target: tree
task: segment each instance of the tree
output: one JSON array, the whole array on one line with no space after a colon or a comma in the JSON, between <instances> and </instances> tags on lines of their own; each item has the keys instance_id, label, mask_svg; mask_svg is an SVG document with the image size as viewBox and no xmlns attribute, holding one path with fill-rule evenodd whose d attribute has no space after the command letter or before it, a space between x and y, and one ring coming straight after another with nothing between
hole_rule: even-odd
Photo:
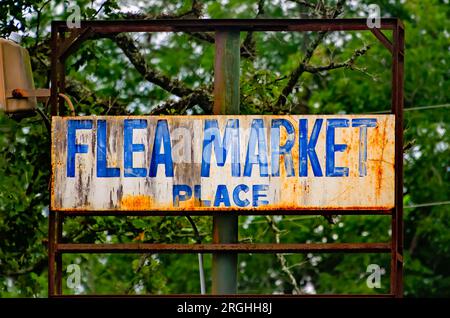
<instances>
[{"instance_id":1,"label":"tree","mask_svg":"<svg viewBox=\"0 0 450 318\"><path fill-rule=\"evenodd\" d=\"M384 17L395 16L401 18L406 25L405 107L412 109L405 113L405 226L405 294L409 296L449 296L449 206L448 119L444 116L448 111L448 4L435 0L424 2L413 0L403 3L376 0ZM248 33L241 34L241 107L244 114L289 114L366 113L390 109L390 54L369 32L297 33ZM166 34L123 34L99 37L86 42L67 62L68 95L74 100L77 114L211 114L213 78L214 38L210 33ZM41 115L19 120L0 115L0 296L46 296L47 275L46 241L49 194L50 137ZM29 49L37 87L49 87L50 43L49 24L52 19L65 19L72 13L67 8L76 4L85 19L242 18L355 17L364 16L371 1L305 1L299 0L263 1L154 1L129 8L122 0L88 1L16 1L4 0L0 14L0 36L7 36L14 31L24 36L22 45ZM388 291L389 274L383 275L382 288L378 290L369 289L365 283L367 265L374 263L389 269L389 255L239 255L239 291L245 293L301 293L315 291L319 293L375 293ZM65 287L65 293L199 293L196 255L71 255L64 257L64 264L78 263L82 269L81 289L74 291ZM381 216L337 216L329 220L321 217L298 216L294 217L240 217L240 240L259 242L349 242L389 241L389 220ZM199 239L185 217L77 217L68 219L65 225L64 239L73 242L194 242ZM203 242L211 242L211 218L193 217ZM210 261L207 257L205 267L209 278ZM412 108L439 104L439 108ZM48 109L41 106L42 111L49 117Z\"/></svg>"}]
</instances>

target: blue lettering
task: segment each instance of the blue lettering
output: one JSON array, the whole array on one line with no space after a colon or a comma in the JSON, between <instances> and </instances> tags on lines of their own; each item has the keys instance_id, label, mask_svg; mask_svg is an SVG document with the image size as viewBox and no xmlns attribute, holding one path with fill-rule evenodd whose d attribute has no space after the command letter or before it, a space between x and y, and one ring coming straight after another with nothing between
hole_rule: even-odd
<instances>
[{"instance_id":1,"label":"blue lettering","mask_svg":"<svg viewBox=\"0 0 450 318\"><path fill-rule=\"evenodd\" d=\"M345 176L346 178L349 174L349 167L335 167L335 152L343 152L347 148L347 144L335 144L335 127L349 127L349 120L345 119L327 119L326 142L326 176L331 177L340 177Z\"/></svg>"},{"instance_id":2,"label":"blue lettering","mask_svg":"<svg viewBox=\"0 0 450 318\"><path fill-rule=\"evenodd\" d=\"M377 118L362 118L360 119L352 119L352 127L360 127L359 144L359 177L363 177L367 175L367 165L366 167L367 159L367 127L376 127L377 122Z\"/></svg>"},{"instance_id":3,"label":"blue lettering","mask_svg":"<svg viewBox=\"0 0 450 318\"><path fill-rule=\"evenodd\" d=\"M263 177L268 177L268 169L267 146L266 139L264 131L264 123L262 119L254 119L252 123L247 149L246 160L244 170L244 176L250 177L252 173L252 168L254 164L259 164L260 176ZM256 145L258 145L258 154L255 154L256 150Z\"/></svg>"},{"instance_id":4,"label":"blue lettering","mask_svg":"<svg viewBox=\"0 0 450 318\"><path fill-rule=\"evenodd\" d=\"M98 120L97 123L97 177L120 177L120 168L113 168L107 167L107 148L106 143L107 129L106 120Z\"/></svg>"},{"instance_id":5,"label":"blue lettering","mask_svg":"<svg viewBox=\"0 0 450 318\"><path fill-rule=\"evenodd\" d=\"M218 185L216 194L215 195L214 206L217 207L222 203L227 207L231 206L230 205L230 201L228 191L226 185Z\"/></svg>"},{"instance_id":6,"label":"blue lettering","mask_svg":"<svg viewBox=\"0 0 450 318\"><path fill-rule=\"evenodd\" d=\"M259 198L263 198L267 197L267 194L265 193L259 193L262 191L266 191L270 188L269 187L268 185L253 185L252 189L253 193L253 206L255 207L263 205L267 205L269 202L266 200L259 200Z\"/></svg>"},{"instance_id":7,"label":"blue lettering","mask_svg":"<svg viewBox=\"0 0 450 318\"><path fill-rule=\"evenodd\" d=\"M147 121L143 119L125 119L124 122L124 177L145 177L147 173L147 168L137 168L133 167L133 152L142 152L146 149L143 144L133 144L133 129L145 129L147 126Z\"/></svg>"},{"instance_id":8,"label":"blue lettering","mask_svg":"<svg viewBox=\"0 0 450 318\"><path fill-rule=\"evenodd\" d=\"M232 177L239 177L241 173L240 170L240 157L239 153L240 149L239 130L239 119L229 119L227 122L222 142L220 140L220 132L217 120L205 120L203 146L201 172L201 177L210 177L211 149L214 145L215 156L218 167L224 167L227 155L231 147L231 159Z\"/></svg>"},{"instance_id":9,"label":"blue lettering","mask_svg":"<svg viewBox=\"0 0 450 318\"><path fill-rule=\"evenodd\" d=\"M300 119L299 126L299 177L306 177L308 174L308 157L309 157L314 175L314 176L321 177L323 176L322 172L315 148L316 147L323 120L324 119L317 119L314 125L309 142L308 141L308 124L307 119Z\"/></svg>"},{"instance_id":10,"label":"blue lettering","mask_svg":"<svg viewBox=\"0 0 450 318\"><path fill-rule=\"evenodd\" d=\"M200 206L204 206L208 207L211 205L211 201L207 200L202 200L201 197L201 185L194 185L194 197L199 204Z\"/></svg>"},{"instance_id":11,"label":"blue lettering","mask_svg":"<svg viewBox=\"0 0 450 318\"><path fill-rule=\"evenodd\" d=\"M66 165L67 169L66 174L67 172L67 177L75 177L75 159L76 153L88 153L88 146L84 144L76 144L76 130L81 129L92 129L92 120L68 120L67 137L67 160Z\"/></svg>"},{"instance_id":12,"label":"blue lettering","mask_svg":"<svg viewBox=\"0 0 450 318\"><path fill-rule=\"evenodd\" d=\"M173 177L173 167L172 152L171 143L168 125L167 120L158 120L155 135L154 143L151 160L149 177L156 177L157 173L157 169L159 164L165 164L165 173L166 177ZM161 143L163 144L164 152L160 154L161 147Z\"/></svg>"},{"instance_id":13,"label":"blue lettering","mask_svg":"<svg viewBox=\"0 0 450 318\"><path fill-rule=\"evenodd\" d=\"M238 207L245 207L249 205L250 203L251 202L247 199L243 200L242 201L239 195L241 191L242 192L246 193L249 191L249 187L247 185L241 184L237 186L236 186L234 190L233 191L233 200Z\"/></svg>"},{"instance_id":14,"label":"blue lettering","mask_svg":"<svg viewBox=\"0 0 450 318\"><path fill-rule=\"evenodd\" d=\"M295 175L293 161L292 157L291 150L294 144L295 135L293 126L288 120L284 119L272 119L271 138L271 156L272 176L280 176L280 158L282 154L284 157L284 161L286 173L287 177L291 177ZM287 135L286 141L284 145L280 147L280 127L282 126L286 129Z\"/></svg>"},{"instance_id":15,"label":"blue lettering","mask_svg":"<svg viewBox=\"0 0 450 318\"><path fill-rule=\"evenodd\" d=\"M192 188L187 185L182 184L178 185L173 185L173 204L174 208L179 206L179 202L184 201L186 201L190 199L192 195Z\"/></svg>"}]
</instances>

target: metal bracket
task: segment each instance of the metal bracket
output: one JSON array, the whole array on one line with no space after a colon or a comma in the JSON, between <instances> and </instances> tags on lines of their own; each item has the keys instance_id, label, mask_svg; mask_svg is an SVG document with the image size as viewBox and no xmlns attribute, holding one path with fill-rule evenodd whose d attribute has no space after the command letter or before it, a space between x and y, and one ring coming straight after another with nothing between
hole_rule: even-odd
<instances>
[{"instance_id":1,"label":"metal bracket","mask_svg":"<svg viewBox=\"0 0 450 318\"><path fill-rule=\"evenodd\" d=\"M61 46L60 50L59 51L59 59L64 60L72 53L77 50L82 43L92 34L92 28L88 27L89 28L81 29L73 29L70 34L69 38L65 39Z\"/></svg>"},{"instance_id":2,"label":"metal bracket","mask_svg":"<svg viewBox=\"0 0 450 318\"><path fill-rule=\"evenodd\" d=\"M385 47L392 53L393 51L393 45L391 41L390 41L382 31L377 28L371 28L370 30Z\"/></svg>"},{"instance_id":3,"label":"metal bracket","mask_svg":"<svg viewBox=\"0 0 450 318\"><path fill-rule=\"evenodd\" d=\"M24 99L32 97L36 97L38 101L42 102L46 102L49 99L50 95L50 91L51 90L42 88L38 89L26 89L16 88L11 91L7 92L6 97L6 98L11 99Z\"/></svg>"}]
</instances>

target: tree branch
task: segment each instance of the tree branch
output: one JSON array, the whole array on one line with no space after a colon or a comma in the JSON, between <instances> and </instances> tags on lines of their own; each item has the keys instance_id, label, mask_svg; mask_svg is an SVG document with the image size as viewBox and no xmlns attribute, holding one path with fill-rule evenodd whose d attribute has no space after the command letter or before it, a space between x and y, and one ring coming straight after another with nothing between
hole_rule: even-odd
<instances>
[{"instance_id":1,"label":"tree branch","mask_svg":"<svg viewBox=\"0 0 450 318\"><path fill-rule=\"evenodd\" d=\"M187 34L194 38L208 43L213 44L215 43L215 39L214 36L208 33L194 32L186 32L186 34Z\"/></svg>"},{"instance_id":2,"label":"tree branch","mask_svg":"<svg viewBox=\"0 0 450 318\"><path fill-rule=\"evenodd\" d=\"M66 85L66 93L75 99L76 103L80 103L88 97L95 96L95 105L99 105L108 110L108 115L125 115L130 113L126 109L127 105L117 99L111 100L102 99L96 96L94 91L92 91L82 83L71 78L67 78Z\"/></svg>"},{"instance_id":3,"label":"tree branch","mask_svg":"<svg viewBox=\"0 0 450 318\"><path fill-rule=\"evenodd\" d=\"M11 277L16 277L27 274L33 272L38 274L42 273L47 265L47 258L45 257L41 257L43 258L40 258L33 264L28 267L14 270L6 270L0 269L0 273L2 276Z\"/></svg>"},{"instance_id":4,"label":"tree branch","mask_svg":"<svg viewBox=\"0 0 450 318\"><path fill-rule=\"evenodd\" d=\"M176 109L183 110L184 107L194 106L196 103L203 109L208 110L212 108L209 93L200 89L194 90L186 86L177 80L171 79L165 75L151 68L147 63L132 39L127 34L120 34L116 35L113 35L112 38L122 50L124 54L128 57L129 61L133 64L135 68L146 80L159 86L170 93L182 98L182 100L177 103L170 102L162 104L155 109L155 113L159 113L162 112L169 107L176 107Z\"/></svg>"},{"instance_id":5,"label":"tree branch","mask_svg":"<svg viewBox=\"0 0 450 318\"><path fill-rule=\"evenodd\" d=\"M178 113L183 114L190 108L196 105L198 105L207 113L212 110L212 98L210 95L198 90L176 101L172 100L167 101L157 106L150 111L150 115L157 115L166 113L167 109L172 109L177 110Z\"/></svg>"},{"instance_id":6,"label":"tree branch","mask_svg":"<svg viewBox=\"0 0 450 318\"><path fill-rule=\"evenodd\" d=\"M201 1L193 0L191 10L180 14L167 14L151 15L147 13L131 13L133 12L122 13L122 16L127 19L142 19L146 20L159 19L179 19L194 18L199 19L203 14L203 4ZM214 36L208 33L200 32L184 32L187 34L197 39L213 44L215 41Z\"/></svg>"},{"instance_id":7,"label":"tree branch","mask_svg":"<svg viewBox=\"0 0 450 318\"><path fill-rule=\"evenodd\" d=\"M370 46L364 46L364 47L355 51L350 58L342 62L338 63L331 62L327 65L323 66L317 66L305 65L304 67L304 71L310 73L318 73L324 71L332 70L336 69L343 68L355 69L354 64L357 58L365 54L370 48Z\"/></svg>"},{"instance_id":8,"label":"tree branch","mask_svg":"<svg viewBox=\"0 0 450 318\"><path fill-rule=\"evenodd\" d=\"M138 47L132 38L125 33L117 34L96 33L90 37L91 40L103 38L109 38L115 42L127 57L138 72L142 75L144 79L181 98L179 101L169 101L160 105L151 112L153 114L164 113L167 108L172 107L183 112L188 108L197 105L204 109L206 112L213 108L210 95L207 89L192 89L175 79L172 79L151 67L146 61L144 55L141 54ZM178 14L164 14L153 16L148 14L132 13L121 13L122 18L135 19L168 19L197 18L201 16L202 8L203 4L199 1L193 0L191 10ZM88 87L81 83L68 78L67 81L67 93L79 102L83 100L87 97L95 95ZM117 100L102 100L96 99L96 104L104 106L112 115L121 114L127 114L126 106ZM202 34L204 40L208 40L214 43L214 38L207 34ZM44 69L49 69L49 65L37 61ZM49 49L49 42L47 39L45 48Z\"/></svg>"},{"instance_id":9,"label":"tree branch","mask_svg":"<svg viewBox=\"0 0 450 318\"><path fill-rule=\"evenodd\" d=\"M121 33L123 34L113 35L112 38L121 49L128 58L130 62L134 65L135 69L147 80L159 86L169 92L175 95L182 97L190 94L194 91L187 87L177 80L173 80L159 72L151 68L146 62L144 56L140 52L134 41L131 37L126 34Z\"/></svg>"},{"instance_id":10,"label":"tree branch","mask_svg":"<svg viewBox=\"0 0 450 318\"><path fill-rule=\"evenodd\" d=\"M289 77L289 81L283 89L276 103L277 108L281 108L285 105L287 101L287 97L291 94L300 77L306 70L306 66L309 62L314 52L319 45L322 41L327 33L327 31L321 31L318 35L310 44L307 48L306 52L304 57L297 67L293 70ZM336 18L342 11L343 6L345 2L344 0L339 0L336 7L332 13L328 18ZM274 111L276 109L271 109Z\"/></svg>"},{"instance_id":11,"label":"tree branch","mask_svg":"<svg viewBox=\"0 0 450 318\"><path fill-rule=\"evenodd\" d=\"M177 80L172 79L161 73L151 68L147 63L132 38L125 34L111 35L111 37L117 44L128 58L138 72L148 81L157 85L172 94L182 98L180 101L168 101L156 107L150 114L162 113L168 108L173 108L178 110L183 113L191 106L198 105L206 111L212 109L211 99L209 93L205 90L198 89L194 90L186 86ZM203 4L199 1L193 0L191 10L183 13L170 15L164 14L156 16L152 16L147 14L125 14L126 18L140 19L165 19L169 18L173 19L194 18L198 18L202 16ZM214 42L214 38L208 34L194 33L196 37L209 42Z\"/></svg>"},{"instance_id":12,"label":"tree branch","mask_svg":"<svg viewBox=\"0 0 450 318\"><path fill-rule=\"evenodd\" d=\"M242 45L240 49L241 55L244 58L249 58L251 59L255 57L256 44L253 36L253 32L249 31L246 36ZM265 3L265 0L259 0L258 3L257 13L255 17L255 18L259 18L260 16L264 15L265 11L264 7Z\"/></svg>"},{"instance_id":13,"label":"tree branch","mask_svg":"<svg viewBox=\"0 0 450 318\"><path fill-rule=\"evenodd\" d=\"M299 5L307 8L312 10L313 13L318 17L326 18L331 16L335 8L331 6L326 6L324 2L320 0L316 3L308 2L310 1L300 0L288 0L290 1L299 4Z\"/></svg>"},{"instance_id":14,"label":"tree branch","mask_svg":"<svg viewBox=\"0 0 450 318\"><path fill-rule=\"evenodd\" d=\"M306 7L314 10L317 10L318 4L313 3L305 1L306 0L290 0L290 1Z\"/></svg>"},{"instance_id":15,"label":"tree branch","mask_svg":"<svg viewBox=\"0 0 450 318\"><path fill-rule=\"evenodd\" d=\"M36 25L36 33L35 48L38 45L40 37L40 27L42 10L52 1L50 0L48 0L42 4L36 11L37 12Z\"/></svg>"},{"instance_id":16,"label":"tree branch","mask_svg":"<svg viewBox=\"0 0 450 318\"><path fill-rule=\"evenodd\" d=\"M122 17L128 19L142 19L146 20L157 19L177 19L196 18L200 18L203 14L203 5L201 2L194 0L192 4L192 9L184 13L178 14L168 14L152 15L145 13L122 13ZM240 49L241 57L246 58L250 58L254 57L255 45L254 40L253 42L252 32L248 32L243 44ZM213 34L206 32L184 32L193 38L197 40L203 41L211 44L215 44L215 38ZM256 18L264 14L264 4L265 0L260 0L258 3L258 8Z\"/></svg>"},{"instance_id":17,"label":"tree branch","mask_svg":"<svg viewBox=\"0 0 450 318\"><path fill-rule=\"evenodd\" d=\"M140 13L132 12L120 13L121 16L126 19L142 19L146 20L159 19L180 19L199 18L202 16L203 6L203 2L196 0L192 0L191 10L177 14L166 14L164 13L156 15L152 15L147 13Z\"/></svg>"},{"instance_id":18,"label":"tree branch","mask_svg":"<svg viewBox=\"0 0 450 318\"><path fill-rule=\"evenodd\" d=\"M281 266L282 270L287 276L288 277L290 282L293 287L293 294L303 294L302 290L301 290L295 277L291 271L289 265L288 267L287 261L284 255L285 254L277 253L276 255L279 262ZM266 219L270 227L274 233L276 242L278 245L280 242L280 236L282 231L279 229L274 220L272 216L266 216Z\"/></svg>"}]
</instances>

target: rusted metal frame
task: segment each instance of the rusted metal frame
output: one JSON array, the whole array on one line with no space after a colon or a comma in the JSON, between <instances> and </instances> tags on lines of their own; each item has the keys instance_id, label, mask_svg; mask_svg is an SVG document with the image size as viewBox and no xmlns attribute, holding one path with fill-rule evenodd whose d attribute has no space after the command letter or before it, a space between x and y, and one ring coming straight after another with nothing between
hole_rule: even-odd
<instances>
[{"instance_id":1,"label":"rusted metal frame","mask_svg":"<svg viewBox=\"0 0 450 318\"><path fill-rule=\"evenodd\" d=\"M57 295L61 295L62 293L62 272L63 270L62 253L60 253L58 249L58 245L62 243L62 238L63 226L64 218L63 214L56 212L54 212L58 214L56 214L56 244L55 248L56 270L56 289L55 291Z\"/></svg>"},{"instance_id":2,"label":"rusted metal frame","mask_svg":"<svg viewBox=\"0 0 450 318\"><path fill-rule=\"evenodd\" d=\"M81 29L91 27L94 32L108 33L133 32L213 32L219 29L225 29L229 30L232 28L242 31L337 31L368 30L367 19L177 19L158 19L156 20L117 20L97 21L93 20L81 21ZM392 18L382 18L380 29L394 29L398 19ZM64 21L54 21L63 32L69 29Z\"/></svg>"},{"instance_id":3,"label":"rusted metal frame","mask_svg":"<svg viewBox=\"0 0 450 318\"><path fill-rule=\"evenodd\" d=\"M392 217L393 240L391 244L391 249L392 255L395 271L391 270L391 290L394 290L396 296L401 296L402 280L401 272L402 268L402 251L403 247L402 222L402 200L400 194L400 204L398 204L399 182L402 186L402 176L398 177L398 171L396 174L396 200L397 206ZM399 33L401 34L400 39L402 49L403 47L403 26L399 25L398 19L382 19L382 29L393 29L392 22L397 26L394 36L395 41L393 50L394 52L393 73L398 75L393 77L393 112L397 118L402 117L403 87L402 79L403 75L403 49L399 50L394 47ZM50 211L49 222L49 296L54 296L54 269L55 253L62 253L62 251L56 250L55 237L55 218L54 211ZM61 22L52 22L52 64L51 75L52 83L58 83L58 74L57 69L64 77L64 68L58 68L59 60L57 57L58 47L57 26ZM336 211L326 211L331 213L323 213L324 211L299 211L286 211L280 214L292 214L285 212L295 212L293 214L306 214L310 212L321 215L326 214L374 214L389 215L393 211L351 211L340 210ZM333 20L338 26L332 24L311 29L311 31L318 30L367 30L367 28L356 23L351 27L339 25L340 21ZM56 85L52 85L51 96L51 105L52 115L57 115L57 90ZM286 31L307 31L311 26L307 24L301 25L290 25ZM103 33L114 32L112 33L124 32L122 27L120 30L102 29ZM255 27L261 28L260 24L257 26L252 26L249 30L253 30L270 31L267 26L262 29L255 29ZM158 27L150 26L141 31L157 31ZM396 132L396 138L402 139L402 129L400 135ZM100 211L91 211L100 215L107 215ZM345 297L346 295L328 295L331 297ZM198 31L207 31L204 26ZM395 294L386 294L378 296L391 296ZM136 212L136 215L143 215L143 212ZM320 297L327 297L327 295L317 295ZM399 149L399 144L396 139L396 145ZM67 215L74 216L72 211ZM400 84L400 88L396 86L396 82ZM354 297L359 295L347 295L350 297ZM198 215L208 215L203 212ZM353 246L358 243L348 243ZM79 215L85 215L88 213L84 212ZM248 214L255 214L253 210ZM153 211L149 215L156 215ZM80 39L79 44L85 39ZM385 45L384 40L379 40ZM62 88L64 88L64 82L62 82ZM396 159L396 165L400 161ZM264 210L262 214L268 214ZM367 295L372 298L375 295ZM59 25L62 30L64 26ZM273 29L274 32L280 29ZM402 78L398 78L400 73ZM393 254L394 247L396 252ZM398 104L401 99L401 105ZM71 46L66 49L70 50ZM396 157L398 151L396 149ZM125 214L130 216L130 213ZM94 27L94 31L97 31Z\"/></svg>"},{"instance_id":4,"label":"rusted metal frame","mask_svg":"<svg viewBox=\"0 0 450 318\"><path fill-rule=\"evenodd\" d=\"M401 157L401 162L399 168L399 189L397 193L398 207L398 211L397 215L398 221L398 240L397 263L398 267L397 270L397 287L398 285L397 295L403 298L403 260L404 238L403 204L403 125L402 123L400 146L399 149L399 153ZM405 32L403 24L399 22L398 32L399 40L399 82L398 95L399 93L398 107L401 118L400 120L403 124L404 99L404 68Z\"/></svg>"},{"instance_id":5,"label":"rusted metal frame","mask_svg":"<svg viewBox=\"0 0 450 318\"><path fill-rule=\"evenodd\" d=\"M105 244L87 243L67 244L61 243L56 246L59 253L185 253L189 254L194 253L209 253L224 252L236 255L236 253L302 253L306 252L319 253L391 253L391 243L285 243L281 244L273 243L221 243L199 244L185 244L173 243L169 244L149 243L127 243Z\"/></svg>"},{"instance_id":6,"label":"rusted metal frame","mask_svg":"<svg viewBox=\"0 0 450 318\"><path fill-rule=\"evenodd\" d=\"M65 93L65 58L58 57L58 96ZM65 115L65 101L63 98L59 98L59 106L58 113L64 115ZM65 43L65 33L60 31L59 32L59 38L61 43Z\"/></svg>"},{"instance_id":7,"label":"rusted metal frame","mask_svg":"<svg viewBox=\"0 0 450 318\"><path fill-rule=\"evenodd\" d=\"M300 295L284 294L243 294L217 295L182 294L160 294L156 295L149 294L145 295L105 294L76 295L72 295L56 296L55 298L87 299L100 299L111 298L120 299L139 298L144 299L159 298L182 299L191 298L223 299L263 299L267 301L269 299L292 299L315 298L388 298L392 298L395 296L391 294L304 294Z\"/></svg>"},{"instance_id":8,"label":"rusted metal frame","mask_svg":"<svg viewBox=\"0 0 450 318\"><path fill-rule=\"evenodd\" d=\"M216 115L239 115L240 111L240 41L240 30L226 31L216 30L215 35L214 89L214 100L213 113ZM213 253L212 258L212 294L237 294L237 254L233 253ZM213 216L213 243L238 243L238 215L223 214Z\"/></svg>"},{"instance_id":9,"label":"rusted metal frame","mask_svg":"<svg viewBox=\"0 0 450 318\"><path fill-rule=\"evenodd\" d=\"M76 40L80 37L80 35L86 32L91 28L70 28L72 29L68 29L69 35L69 36L60 43L58 51L58 58L60 58L64 55L69 55L78 48L74 45ZM69 48L73 49L69 51L68 50Z\"/></svg>"},{"instance_id":10,"label":"rusted metal frame","mask_svg":"<svg viewBox=\"0 0 450 318\"><path fill-rule=\"evenodd\" d=\"M55 211L49 210L49 246L48 250L49 256L48 283L49 283L48 292L49 297L62 293L62 254L58 253L56 246L61 241L62 235L62 223L63 215ZM59 50L59 42L64 40L64 34L61 33L55 23L52 23L51 48L51 94L50 98L51 108L51 116L58 115L65 105L63 100L58 101L58 94L65 92L65 70L64 61L60 59L58 54ZM56 263L56 270L55 267L55 261Z\"/></svg>"},{"instance_id":11,"label":"rusted metal frame","mask_svg":"<svg viewBox=\"0 0 450 318\"><path fill-rule=\"evenodd\" d=\"M65 61L68 56L61 57L59 53L61 44L69 40L65 40L65 35L64 33L55 21L52 22L51 41L51 82L50 95L51 115L54 116L59 114L63 114L64 110L64 105L65 101L61 98L57 97L59 93L65 93Z\"/></svg>"},{"instance_id":12,"label":"rusted metal frame","mask_svg":"<svg viewBox=\"0 0 450 318\"><path fill-rule=\"evenodd\" d=\"M62 295L62 254L58 252L58 250L56 247L53 251L56 264L56 270L54 279L55 281L55 286L54 291L55 295ZM61 92L63 95L66 90L66 84L65 59L58 56L57 61L57 76L56 85L58 89L58 96ZM55 231L55 246L56 246L60 243L62 239L63 221L63 216L60 212L52 211L49 213L54 213L55 217L53 218ZM60 44L65 42L65 34L61 30L57 30L58 38L57 46L55 50L58 54L59 50ZM64 100L59 98L58 109L58 114L65 114Z\"/></svg>"},{"instance_id":13,"label":"rusted metal frame","mask_svg":"<svg viewBox=\"0 0 450 318\"><path fill-rule=\"evenodd\" d=\"M376 28L371 28L370 30L375 36L392 54L393 50L393 46L392 43L380 29Z\"/></svg>"},{"instance_id":14,"label":"rusted metal frame","mask_svg":"<svg viewBox=\"0 0 450 318\"><path fill-rule=\"evenodd\" d=\"M55 223L56 225L55 218L55 213L52 211L49 212L48 227L48 296L51 297L55 294L55 244Z\"/></svg>"},{"instance_id":15,"label":"rusted metal frame","mask_svg":"<svg viewBox=\"0 0 450 318\"><path fill-rule=\"evenodd\" d=\"M81 27L76 31L72 31L75 35L64 42L62 50L58 48L58 33L70 30L67 26L65 21L52 21L52 50L51 73L52 83L58 83L58 77L57 73L59 61L59 57L66 58L78 48L88 37L94 33L148 32L158 32L203 31L203 32L234 28L243 31L319 31L323 30L330 31L370 30L374 33L374 29L367 26L366 19L219 19L196 19L166 20L163 19L159 20L137 20L81 21ZM375 34L384 29L393 30L398 23L398 19L392 18L382 18L380 29L376 29ZM56 116L57 112L56 100L58 92L52 84L51 96L52 114ZM388 40L384 36L378 39L386 46Z\"/></svg>"},{"instance_id":16,"label":"rusted metal frame","mask_svg":"<svg viewBox=\"0 0 450 318\"><path fill-rule=\"evenodd\" d=\"M393 209L387 210L240 210L218 211L198 211L194 210L174 211L164 211L160 210L152 211L95 211L91 210L83 211L79 211L75 210L71 211L61 211L58 213L63 213L66 217L87 216L184 216L188 215L193 216L203 216L226 215L252 216L275 215L296 215L301 216L314 215L318 216L329 215L382 215L391 216Z\"/></svg>"},{"instance_id":17,"label":"rusted metal frame","mask_svg":"<svg viewBox=\"0 0 450 318\"><path fill-rule=\"evenodd\" d=\"M57 85L58 81L58 68L59 70L58 61L58 31L57 22L53 21L51 25L51 84L51 97L50 95L51 115L53 116L58 115L58 89Z\"/></svg>"},{"instance_id":18,"label":"rusted metal frame","mask_svg":"<svg viewBox=\"0 0 450 318\"><path fill-rule=\"evenodd\" d=\"M392 216L391 226L392 236L391 259L391 293L398 297L403 297L403 78L404 48L404 28L399 20L393 32L392 71L392 112L395 116L396 120L395 145L395 207Z\"/></svg>"}]
</instances>

